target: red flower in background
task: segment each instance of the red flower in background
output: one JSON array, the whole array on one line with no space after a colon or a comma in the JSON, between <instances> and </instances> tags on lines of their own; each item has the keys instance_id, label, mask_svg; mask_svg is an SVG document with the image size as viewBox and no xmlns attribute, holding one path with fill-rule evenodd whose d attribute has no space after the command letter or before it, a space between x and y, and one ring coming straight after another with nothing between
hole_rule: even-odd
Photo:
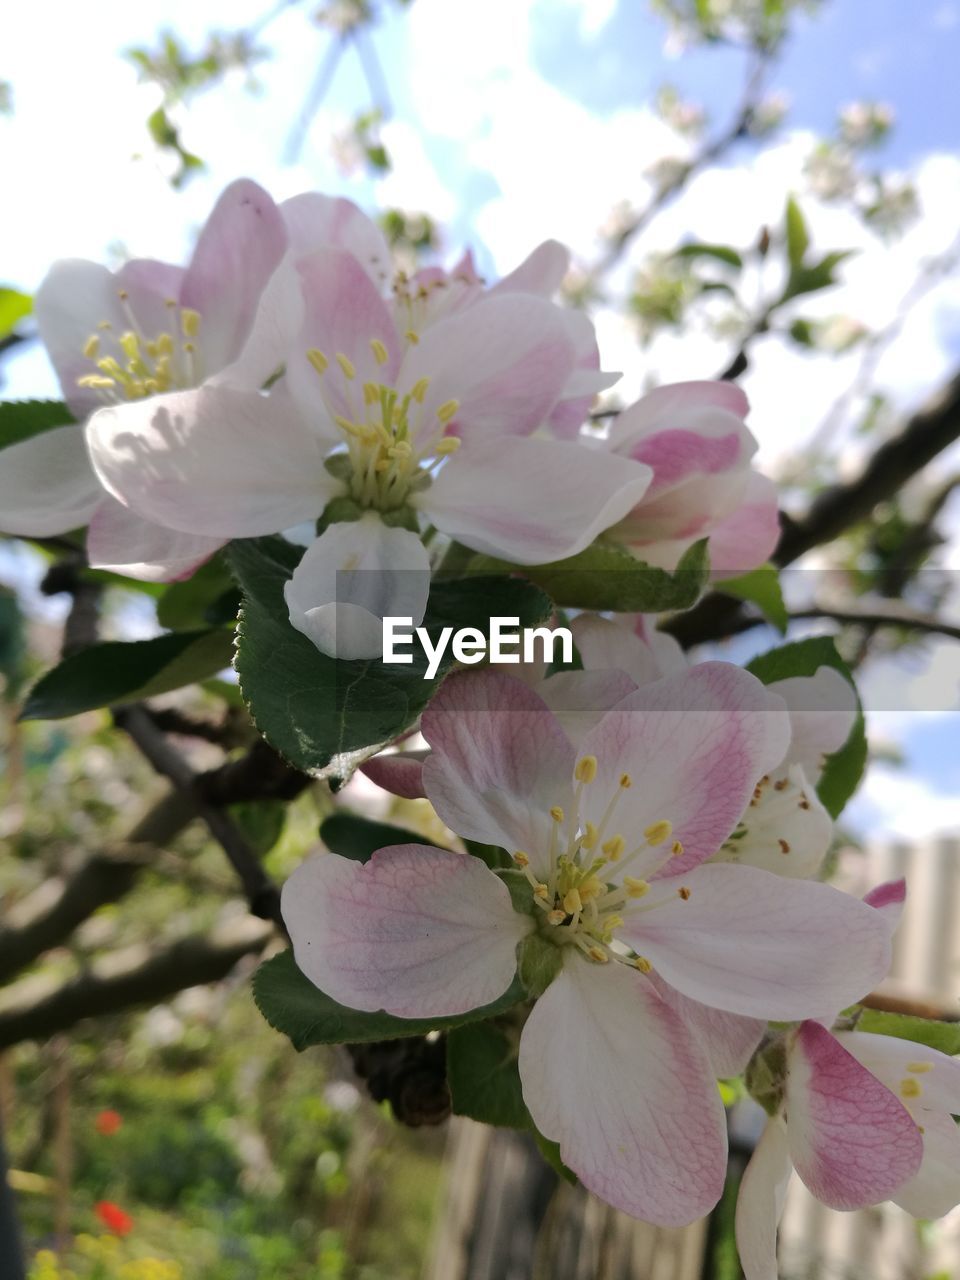
<instances>
[{"instance_id":1,"label":"red flower in background","mask_svg":"<svg viewBox=\"0 0 960 1280\"><path fill-rule=\"evenodd\" d=\"M95 1212L100 1220L108 1230L119 1236L126 1236L133 1229L133 1219L114 1202L102 1201L95 1204Z\"/></svg>"},{"instance_id":2,"label":"red flower in background","mask_svg":"<svg viewBox=\"0 0 960 1280\"><path fill-rule=\"evenodd\" d=\"M98 1133L105 1136L111 1136L119 1130L123 1123L122 1117L116 1110L106 1109L98 1113L95 1120L95 1127Z\"/></svg>"}]
</instances>

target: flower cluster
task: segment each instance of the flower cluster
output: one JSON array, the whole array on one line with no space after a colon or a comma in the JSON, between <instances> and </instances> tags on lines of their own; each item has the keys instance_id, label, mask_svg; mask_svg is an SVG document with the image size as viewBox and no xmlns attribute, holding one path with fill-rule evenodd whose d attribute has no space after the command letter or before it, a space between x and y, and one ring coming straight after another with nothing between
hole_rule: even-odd
<instances>
[{"instance_id":1,"label":"flower cluster","mask_svg":"<svg viewBox=\"0 0 960 1280\"><path fill-rule=\"evenodd\" d=\"M507 277L488 286L467 253L453 268L396 272L379 228L347 200L306 193L278 205L250 180L222 193L186 269L146 259L112 272L84 261L55 264L35 300L38 323L74 419L2 449L0 529L39 538L86 527L89 564L143 580L181 580L234 539L268 538L267 586L253 611L281 613L245 652L246 611L237 664L255 721L300 768L357 767L396 795L426 798L459 851L411 840L378 848L365 859L330 851L301 864L283 888L282 908L297 965L345 1024L370 1014L369 1040L383 1039L382 1020L492 1020L505 1035L529 1122L591 1191L626 1213L672 1227L709 1213L724 1189L728 1133L717 1079L740 1076L769 1119L741 1186L736 1233L747 1280L776 1280L776 1229L791 1168L824 1204L849 1209L892 1198L917 1216L938 1216L960 1200L960 1064L930 1046L865 1029L859 1004L886 975L905 885L881 885L861 900L819 880L832 840L836 765L861 723L856 694L838 656L744 668L689 658L642 608L664 609L692 556L722 585L766 564L778 538L776 492L754 468L745 396L733 383L691 382L657 388L601 429L589 416L596 393L610 386L589 319L552 301L569 263L566 249L547 240ZM425 617L441 563L446 576L477 561L498 586L544 594L510 578L529 576L570 609L577 663L443 673L419 702L386 666L356 662L334 698L321 702L348 660L380 658L383 616ZM595 589L601 563L627 584L620 602ZM96 1214L118 1236L133 1226L117 1205L98 1204ZM95 1125L109 1136L122 1118L104 1110ZM270 668L270 684L258 709L257 669ZM401 743L419 728L426 746L408 752ZM323 704L311 722L301 708L312 697Z\"/></svg>"}]
</instances>

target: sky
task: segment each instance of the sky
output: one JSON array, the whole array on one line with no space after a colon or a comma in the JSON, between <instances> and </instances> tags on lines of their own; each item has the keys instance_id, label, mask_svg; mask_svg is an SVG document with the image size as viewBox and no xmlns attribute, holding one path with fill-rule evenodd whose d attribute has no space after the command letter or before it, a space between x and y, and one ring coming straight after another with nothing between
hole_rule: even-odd
<instances>
[{"instance_id":1,"label":"sky","mask_svg":"<svg viewBox=\"0 0 960 1280\"><path fill-rule=\"evenodd\" d=\"M678 48L644 0L417 0L402 14L391 2L374 38L394 109L383 135L395 167L382 181L338 169L329 141L371 97L355 56L348 52L293 164L284 162L285 145L329 36L292 10L275 20L262 38L273 56L257 70L262 92L249 95L238 76L222 90L198 97L184 120L183 141L210 165L179 194L168 183L169 167L148 142L143 123L159 98L121 54L132 45L152 46L166 27L197 48L207 31L256 23L271 0L100 1L82 6L35 0L7 21L0 51L0 79L12 83L15 115L0 121L0 164L7 183L0 214L0 283L34 291L52 260L69 255L111 261L126 255L182 260L221 187L239 175L254 177L279 199L310 188L348 195L369 210L390 206L426 210L443 224L446 257L470 244L487 274L503 274L545 237L564 239L587 262L597 253L597 232L620 200L641 201L649 188L644 169L663 154L683 156L688 145L651 110L652 96L665 81L704 104L717 128L735 112L745 60L737 51ZM960 0L829 0L816 18L800 20L770 84L791 102L784 129L760 154L746 145L697 180L648 227L636 254L697 238L747 246L764 223L780 219L786 192L797 188L816 133L830 130L841 103L876 98L892 104L898 123L877 161L914 177L922 216L901 240L885 245L842 209L812 202L806 206L816 248L858 250L844 269L844 285L804 306L804 315L845 314L872 326L888 323L924 260L948 249L960 232L960 170L955 123L960 116ZM904 836L960 827L960 719L958 646L933 643L912 663L877 663L866 688L872 730L904 752L908 768L876 767L848 816L858 831ZM753 368L745 378L761 465L776 470L812 433L856 372L857 356L816 361L774 339L757 343ZM947 378L960 358L960 275L953 274L919 303L877 367L876 382L906 413ZM726 363L727 347L703 331L666 336L644 351L618 313L602 309L596 317L605 367L623 370L622 394L629 399L651 381L710 376ZM4 397L57 394L56 384L39 347L5 363ZM840 475L855 471L864 454L864 440L845 430L837 461ZM960 535L960 507L954 502L947 519ZM764 648L776 637L756 631L750 643ZM948 563L960 570L960 536Z\"/></svg>"}]
</instances>

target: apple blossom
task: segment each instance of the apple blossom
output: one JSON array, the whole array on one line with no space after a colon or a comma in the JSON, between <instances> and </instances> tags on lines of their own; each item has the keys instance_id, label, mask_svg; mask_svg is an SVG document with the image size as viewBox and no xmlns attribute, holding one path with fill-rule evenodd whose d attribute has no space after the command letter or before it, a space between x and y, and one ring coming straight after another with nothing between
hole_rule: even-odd
<instances>
[{"instance_id":1,"label":"apple blossom","mask_svg":"<svg viewBox=\"0 0 960 1280\"><path fill-rule=\"evenodd\" d=\"M540 955L539 997L523 1027L518 1057L524 1097L538 1130L560 1143L563 1158L592 1191L627 1212L670 1226L691 1221L717 1202L725 1173L725 1133L710 1051L698 1038L712 1010L753 1018L817 1016L864 993L886 970L890 934L877 912L825 885L786 881L754 867L703 864L735 826L759 776L776 766L788 745L789 722L781 699L732 664L707 663L635 690L615 703L575 746L541 697L523 682L491 671L450 677L423 717L422 730L433 751L422 768L426 793L444 824L466 838L501 846L512 854L516 911L504 880L472 857L415 845L381 849L365 865L328 853L300 866L283 890L283 910L299 967L321 990L349 1007L420 1017L454 1015L492 1001L510 985L519 952L533 945Z\"/></svg>"},{"instance_id":2,"label":"apple blossom","mask_svg":"<svg viewBox=\"0 0 960 1280\"><path fill-rule=\"evenodd\" d=\"M260 296L284 252L286 240L282 220L269 196L252 182L241 179L223 192L200 236L189 266L185 269L154 260L132 259L115 273L94 262L67 260L54 264L37 293L35 308L40 334L59 377L67 405L80 421L106 404L115 406L120 424L135 405L138 413L162 392L198 386L236 360L252 328ZM92 564L138 577L163 580L185 575L212 554L223 540L198 531L174 529L136 509L128 509L104 491L90 465L83 427L64 425L5 449L0 474L0 507L4 531L29 536L47 536L89 524L88 555Z\"/></svg>"},{"instance_id":3,"label":"apple blossom","mask_svg":"<svg viewBox=\"0 0 960 1280\"><path fill-rule=\"evenodd\" d=\"M684 552L697 540L708 537L711 568L717 576L738 576L761 565L769 558L777 543L779 531L776 493L772 483L749 466L758 444L744 422L749 407L745 394L733 383L702 381L660 386L618 415L603 446L618 456L644 462L653 469L654 479L642 502L607 535L646 563L674 570Z\"/></svg>"}]
</instances>

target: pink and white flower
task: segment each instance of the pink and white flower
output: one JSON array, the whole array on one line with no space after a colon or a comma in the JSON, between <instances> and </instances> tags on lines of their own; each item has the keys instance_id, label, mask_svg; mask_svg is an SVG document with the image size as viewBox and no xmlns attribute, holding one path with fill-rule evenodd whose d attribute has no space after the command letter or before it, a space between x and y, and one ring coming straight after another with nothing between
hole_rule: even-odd
<instances>
[{"instance_id":1,"label":"pink and white flower","mask_svg":"<svg viewBox=\"0 0 960 1280\"><path fill-rule=\"evenodd\" d=\"M454 1015L496 999L513 978L517 947L535 934L544 947L556 946L557 975L540 996L522 1029L518 1065L531 1118L591 1190L626 1212L664 1224L686 1223L708 1211L721 1193L725 1168L725 1130L710 1051L741 1059L743 1049L716 1033L709 1051L697 1039L711 1010L753 1019L813 1017L861 995L887 970L890 934L876 911L824 885L786 881L753 867L703 865L733 829L760 775L776 766L788 745L789 721L781 699L732 664L708 663L636 690L615 704L576 746L539 695L523 682L490 672L451 677L424 715L422 729L432 751L424 766L425 790L442 821L459 835L510 850L529 900L528 914L513 911L504 881L470 856L416 846L382 849L365 865L328 854L302 865L284 887L283 909L299 967L326 993L348 1006L410 1017Z\"/></svg>"},{"instance_id":2,"label":"pink and white flower","mask_svg":"<svg viewBox=\"0 0 960 1280\"><path fill-rule=\"evenodd\" d=\"M718 577L738 576L765 563L775 548L779 533L777 498L773 483L751 468L750 462L758 444L744 422L749 406L744 393L732 383L703 381L674 384L658 388L618 415L604 446L616 455L650 465L655 477L643 501L608 534L643 562L673 570L686 550L701 538L708 537L711 568Z\"/></svg>"},{"instance_id":3,"label":"pink and white flower","mask_svg":"<svg viewBox=\"0 0 960 1280\"><path fill-rule=\"evenodd\" d=\"M286 247L283 222L270 197L255 184L242 179L225 189L201 234L189 266L182 268L152 260L132 260L114 273L97 263L69 259L55 264L38 291L35 307L40 333L60 379L67 405L81 422L104 405L114 405L120 430L126 430L157 397L172 390L199 386L235 361L251 332L260 298ZM173 528L108 496L91 467L83 427L59 427L4 450L0 479L0 508L5 531L26 536L46 536L88 525L88 555L92 564L142 578L163 580L183 576L211 555L223 540L199 531ZM246 371L253 381L267 374L248 365Z\"/></svg>"}]
</instances>

